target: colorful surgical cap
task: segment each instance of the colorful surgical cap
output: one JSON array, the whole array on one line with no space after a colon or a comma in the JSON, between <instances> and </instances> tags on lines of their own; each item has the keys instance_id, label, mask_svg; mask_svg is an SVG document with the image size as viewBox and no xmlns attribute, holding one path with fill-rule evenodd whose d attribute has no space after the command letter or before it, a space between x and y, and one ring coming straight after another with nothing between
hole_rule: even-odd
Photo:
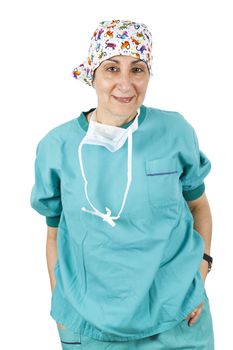
<instances>
[{"instance_id":1,"label":"colorful surgical cap","mask_svg":"<svg viewBox=\"0 0 233 350\"><path fill-rule=\"evenodd\" d=\"M147 64L150 75L152 75L152 35L145 24L124 20L113 20L111 21L102 21L95 31L91 39L91 42L88 53L88 57L86 61L73 70L74 77L92 86L94 71L103 61L117 55L125 55L134 57L142 60Z\"/></svg>"}]
</instances>

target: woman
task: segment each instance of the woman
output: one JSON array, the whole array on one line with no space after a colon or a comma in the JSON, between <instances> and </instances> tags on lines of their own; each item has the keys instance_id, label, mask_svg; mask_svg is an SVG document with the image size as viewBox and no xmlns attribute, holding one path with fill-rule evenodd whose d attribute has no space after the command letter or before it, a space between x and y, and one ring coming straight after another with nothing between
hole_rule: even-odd
<instances>
[{"instance_id":1,"label":"woman","mask_svg":"<svg viewBox=\"0 0 233 350\"><path fill-rule=\"evenodd\" d=\"M101 22L92 37L87 61L74 70L74 77L96 89L98 102L97 107L81 113L79 117L65 123L51 130L38 144L35 166L35 182L31 196L31 206L46 218L48 227L47 258L52 290L51 315L56 321L63 349L85 348L98 350L112 348L117 349L197 349L214 350L214 343L212 321L209 302L204 285L207 274L211 267L210 245L211 237L211 215L205 191L204 179L210 171L210 162L200 150L194 129L179 113L146 107L143 103L152 71L152 35L144 24L127 21L114 20Z\"/></svg>"}]
</instances>

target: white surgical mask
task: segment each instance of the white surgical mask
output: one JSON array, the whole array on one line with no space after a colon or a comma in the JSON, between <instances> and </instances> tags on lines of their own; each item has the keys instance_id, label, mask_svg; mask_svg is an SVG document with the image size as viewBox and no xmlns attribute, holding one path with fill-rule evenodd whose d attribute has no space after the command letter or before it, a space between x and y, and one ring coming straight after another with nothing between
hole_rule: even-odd
<instances>
[{"instance_id":1,"label":"white surgical mask","mask_svg":"<svg viewBox=\"0 0 233 350\"><path fill-rule=\"evenodd\" d=\"M131 183L132 177L132 133L138 129L138 119L140 111L138 109L138 113L133 122L127 129L123 128L99 123L94 121L95 115L95 110L92 114L87 132L80 144L78 149L78 153L81 171L84 180L85 186L85 194L88 201L90 205L94 211L88 210L84 207L80 209L84 211L100 217L105 221L107 221L112 227L115 226L115 222L113 220L119 219L120 215L123 210L129 189ZM81 151L84 144L89 144L102 146L108 149L109 151L114 152L118 150L123 146L128 138L128 162L127 183L123 199L121 208L117 216L111 216L111 210L106 207L106 213L102 213L97 209L94 206L90 201L88 196L87 189L88 182L85 175L84 171Z\"/></svg>"},{"instance_id":2,"label":"white surgical mask","mask_svg":"<svg viewBox=\"0 0 233 350\"><path fill-rule=\"evenodd\" d=\"M88 130L86 135L84 138L86 144L98 145L106 147L109 151L114 152L122 147L126 141L128 136L128 132L134 132L138 127L138 115L132 124L126 129L124 128L100 123L95 121L96 117L96 110L92 113L91 117Z\"/></svg>"}]
</instances>

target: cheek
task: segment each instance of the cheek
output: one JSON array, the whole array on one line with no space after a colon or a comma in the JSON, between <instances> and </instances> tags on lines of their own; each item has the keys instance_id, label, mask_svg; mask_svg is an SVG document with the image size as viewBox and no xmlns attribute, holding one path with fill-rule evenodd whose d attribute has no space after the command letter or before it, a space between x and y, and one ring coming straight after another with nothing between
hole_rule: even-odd
<instances>
[{"instance_id":1,"label":"cheek","mask_svg":"<svg viewBox=\"0 0 233 350\"><path fill-rule=\"evenodd\" d=\"M138 93L143 94L145 94L147 89L148 83L149 82L141 81L139 83L138 81L137 88Z\"/></svg>"},{"instance_id":2,"label":"cheek","mask_svg":"<svg viewBox=\"0 0 233 350\"><path fill-rule=\"evenodd\" d=\"M113 85L113 83L111 79L105 79L103 80L102 80L96 83L96 90L98 95L103 95L108 94L112 91Z\"/></svg>"},{"instance_id":3,"label":"cheek","mask_svg":"<svg viewBox=\"0 0 233 350\"><path fill-rule=\"evenodd\" d=\"M108 103L111 95L111 91L109 89L102 85L98 90L96 88L96 91L97 97L100 102L101 100L103 104L105 102Z\"/></svg>"}]
</instances>

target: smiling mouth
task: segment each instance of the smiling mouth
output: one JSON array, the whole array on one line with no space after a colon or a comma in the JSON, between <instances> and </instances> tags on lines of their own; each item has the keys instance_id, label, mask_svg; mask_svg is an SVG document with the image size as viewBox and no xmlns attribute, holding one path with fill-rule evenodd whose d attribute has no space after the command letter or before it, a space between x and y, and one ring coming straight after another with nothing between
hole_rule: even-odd
<instances>
[{"instance_id":1,"label":"smiling mouth","mask_svg":"<svg viewBox=\"0 0 233 350\"><path fill-rule=\"evenodd\" d=\"M131 102L134 97L135 96L129 97L119 97L113 96L116 100L122 103L127 103Z\"/></svg>"}]
</instances>

